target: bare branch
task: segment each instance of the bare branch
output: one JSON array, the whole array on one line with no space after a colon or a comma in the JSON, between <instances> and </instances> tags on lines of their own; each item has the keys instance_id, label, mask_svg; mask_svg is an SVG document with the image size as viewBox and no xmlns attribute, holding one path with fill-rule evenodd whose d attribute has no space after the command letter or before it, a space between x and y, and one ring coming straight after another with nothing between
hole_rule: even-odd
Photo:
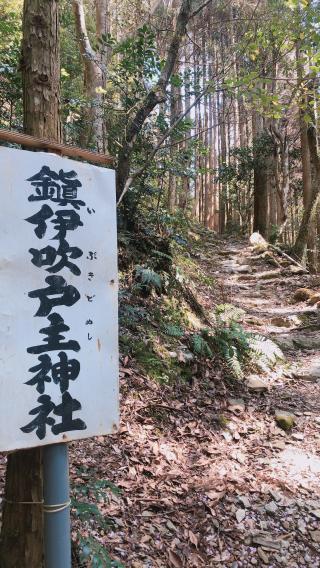
<instances>
[{"instance_id":1,"label":"bare branch","mask_svg":"<svg viewBox=\"0 0 320 568\"><path fill-rule=\"evenodd\" d=\"M75 22L76 30L79 42L81 55L89 59L94 60L96 56L96 54L92 47L88 36L85 19L84 8L82 0L73 0L73 7L75 18Z\"/></svg>"},{"instance_id":2,"label":"bare branch","mask_svg":"<svg viewBox=\"0 0 320 568\"><path fill-rule=\"evenodd\" d=\"M212 0L208 0L205 2L199 7L191 14L190 19L195 17L197 15L207 6L212 2Z\"/></svg>"},{"instance_id":3,"label":"bare branch","mask_svg":"<svg viewBox=\"0 0 320 568\"><path fill-rule=\"evenodd\" d=\"M185 35L191 12L192 0L182 0L177 18L175 30L169 46L165 65L156 84L146 95L137 110L133 118L127 128L127 133L123 143L123 147L118 156L118 174L117 179L118 195L122 196L127 192L123 190L127 185L130 168L130 159L135 141L142 128L145 121L157 105L166 100L166 90L175 65L182 39Z\"/></svg>"}]
</instances>

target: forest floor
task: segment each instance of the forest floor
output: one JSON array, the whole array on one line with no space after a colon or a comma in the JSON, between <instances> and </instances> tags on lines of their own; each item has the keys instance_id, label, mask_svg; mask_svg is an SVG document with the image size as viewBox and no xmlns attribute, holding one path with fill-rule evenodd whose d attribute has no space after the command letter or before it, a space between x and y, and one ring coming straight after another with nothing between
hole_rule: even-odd
<instances>
[{"instance_id":1,"label":"forest floor","mask_svg":"<svg viewBox=\"0 0 320 568\"><path fill-rule=\"evenodd\" d=\"M95 537L106 546L112 556L128 568L239 567L255 566L320 567L320 331L320 310L304 301L292 303L295 291L305 286L316 292L320 284L319 277L303 274L277 255L256 254L246 241L216 239L204 243L197 260L203 270L215 279L215 287L200 286L196 293L208 311L217 303L232 303L245 311L241 322L245 329L274 340L282 347L286 359L278 360L272 370L266 368L247 376L245 381L226 381L219 366L206 365L200 378L199 374L189 383L159 384L142 374L131 357L123 356L121 362L121 427L118 435L74 444L72 452L72 471L80 485L91 477L111 480L120 491L110 489L107 499L101 498L99 512L111 521L111 528L96 528ZM295 425L288 431L278 428L274 414L279 409L290 413ZM79 469L85 464L88 470L79 475Z\"/></svg>"},{"instance_id":2,"label":"forest floor","mask_svg":"<svg viewBox=\"0 0 320 568\"><path fill-rule=\"evenodd\" d=\"M242 381L228 380L219 364L205 362L189 381L161 383L142 373L134 358L126 354L121 356L121 422L118 434L103 438L85 440L71 444L71 472L73 487L73 538L82 544L82 557L74 560L74 566L124 566L128 568L150 568L284 566L289 568L320 567L320 309L303 301L292 303L296 290L304 286L316 293L320 285L319 277L301 273L277 254L257 254L246 240L214 238L203 244L196 260L204 271L214 279L214 287L206 284L197 288L197 297L208 312L214 305L229 302L244 309L241 322L246 330L274 341L281 347L285 358L278 358L271 369L266 366L248 373ZM275 415L279 410L289 412L289 430L278 427ZM85 557L95 550L97 546L96 564L86 564ZM99 554L99 543L107 549L113 564Z\"/></svg>"}]
</instances>

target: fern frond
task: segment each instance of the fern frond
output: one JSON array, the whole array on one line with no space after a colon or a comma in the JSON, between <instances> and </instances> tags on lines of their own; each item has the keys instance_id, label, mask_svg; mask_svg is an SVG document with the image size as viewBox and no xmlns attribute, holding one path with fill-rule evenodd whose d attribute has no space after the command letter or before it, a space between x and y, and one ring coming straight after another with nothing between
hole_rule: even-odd
<instances>
[{"instance_id":1,"label":"fern frond","mask_svg":"<svg viewBox=\"0 0 320 568\"><path fill-rule=\"evenodd\" d=\"M208 357L212 357L213 353L207 341L200 335L193 335L192 340L192 349L195 354Z\"/></svg>"},{"instance_id":2,"label":"fern frond","mask_svg":"<svg viewBox=\"0 0 320 568\"><path fill-rule=\"evenodd\" d=\"M153 288L160 293L162 290L162 279L160 275L150 268L146 268L142 266L136 266L136 276L140 281L142 285L148 287Z\"/></svg>"},{"instance_id":3,"label":"fern frond","mask_svg":"<svg viewBox=\"0 0 320 568\"><path fill-rule=\"evenodd\" d=\"M169 324L164 326L164 332L168 335L172 337L180 338L184 335L184 331L179 326L171 324Z\"/></svg>"}]
</instances>

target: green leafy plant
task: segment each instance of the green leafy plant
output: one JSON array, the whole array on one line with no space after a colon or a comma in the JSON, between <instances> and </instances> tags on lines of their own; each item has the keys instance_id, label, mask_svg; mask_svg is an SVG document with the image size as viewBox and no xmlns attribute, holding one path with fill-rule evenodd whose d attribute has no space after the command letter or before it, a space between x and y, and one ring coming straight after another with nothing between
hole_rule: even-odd
<instances>
[{"instance_id":1,"label":"green leafy plant","mask_svg":"<svg viewBox=\"0 0 320 568\"><path fill-rule=\"evenodd\" d=\"M121 305L120 303L119 312L119 320L121 324L127 327L135 327L135 323L136 324L142 321L146 321L150 318L146 308L139 306L132 306L127 304Z\"/></svg>"},{"instance_id":2,"label":"green leafy plant","mask_svg":"<svg viewBox=\"0 0 320 568\"><path fill-rule=\"evenodd\" d=\"M124 565L118 561L112 560L108 552L97 540L92 537L88 537L84 538L80 536L79 539L79 559L82 564L87 566L91 568L124 568Z\"/></svg>"},{"instance_id":3,"label":"green leafy plant","mask_svg":"<svg viewBox=\"0 0 320 568\"><path fill-rule=\"evenodd\" d=\"M169 336L179 338L183 337L184 333L184 332L180 326L172 324L169 324L164 326L164 333Z\"/></svg>"},{"instance_id":4,"label":"green leafy plant","mask_svg":"<svg viewBox=\"0 0 320 568\"><path fill-rule=\"evenodd\" d=\"M191 348L193 352L197 355L207 357L211 357L213 356L213 352L208 342L203 336L198 334L194 334L191 339Z\"/></svg>"},{"instance_id":5,"label":"green leafy plant","mask_svg":"<svg viewBox=\"0 0 320 568\"><path fill-rule=\"evenodd\" d=\"M243 378L245 368L256 356L252 347L252 334L246 332L237 320L241 318L244 312L231 304L224 304L217 306L215 313L215 325L213 329L203 329L200 334L194 334L191 339L191 348L194 353L201 357L212 358L215 352L225 361L229 369L231 376L239 380Z\"/></svg>"},{"instance_id":6,"label":"green leafy plant","mask_svg":"<svg viewBox=\"0 0 320 568\"><path fill-rule=\"evenodd\" d=\"M218 351L226 362L233 377L239 380L243 378L243 370L252 355L252 351L250 343L251 336L234 318L240 317L240 314L235 311L233 315L229 305L227 305L227 310L221 310L216 312L216 322L215 333L213 337L213 341Z\"/></svg>"},{"instance_id":7,"label":"green leafy plant","mask_svg":"<svg viewBox=\"0 0 320 568\"><path fill-rule=\"evenodd\" d=\"M161 294L163 288L163 284L162 277L156 272L152 269L141 266L136 266L135 271L135 279L137 283L136 288L140 289L140 290L148 295L154 290L159 294Z\"/></svg>"},{"instance_id":8,"label":"green leafy plant","mask_svg":"<svg viewBox=\"0 0 320 568\"><path fill-rule=\"evenodd\" d=\"M115 495L119 495L122 491L114 484L110 480L90 479L91 476L95 475L95 471L84 468L78 470L78 474L86 479L86 483L77 485L72 488L71 506L74 514L84 523L89 527L93 519L100 528L105 530L113 526L112 520L104 517L101 513L96 503L89 502L89 498L98 501L105 501L109 498L107 491L111 491ZM81 565L91 568L124 568L122 564L111 559L108 552L96 538L89 535L84 538L79 532L78 537L78 554Z\"/></svg>"}]
</instances>

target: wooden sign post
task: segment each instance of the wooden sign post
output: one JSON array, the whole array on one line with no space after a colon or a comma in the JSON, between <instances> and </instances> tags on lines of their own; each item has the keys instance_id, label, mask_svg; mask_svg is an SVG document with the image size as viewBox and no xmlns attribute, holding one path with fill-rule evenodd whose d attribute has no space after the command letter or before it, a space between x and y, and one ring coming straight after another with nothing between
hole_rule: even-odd
<instances>
[{"instance_id":1,"label":"wooden sign post","mask_svg":"<svg viewBox=\"0 0 320 568\"><path fill-rule=\"evenodd\" d=\"M114 171L47 153L0 147L0 169L2 176L2 203L0 218L0 451L11 451L44 445L44 484L45 558L46 568L71 568L71 558L69 483L67 441L115 432L118 422L118 356L116 211ZM48 142L48 148L65 154L84 158L86 151ZM5 140L25 144L44 147L33 137L5 133ZM88 152L85 159L102 163L100 155Z\"/></svg>"}]
</instances>

